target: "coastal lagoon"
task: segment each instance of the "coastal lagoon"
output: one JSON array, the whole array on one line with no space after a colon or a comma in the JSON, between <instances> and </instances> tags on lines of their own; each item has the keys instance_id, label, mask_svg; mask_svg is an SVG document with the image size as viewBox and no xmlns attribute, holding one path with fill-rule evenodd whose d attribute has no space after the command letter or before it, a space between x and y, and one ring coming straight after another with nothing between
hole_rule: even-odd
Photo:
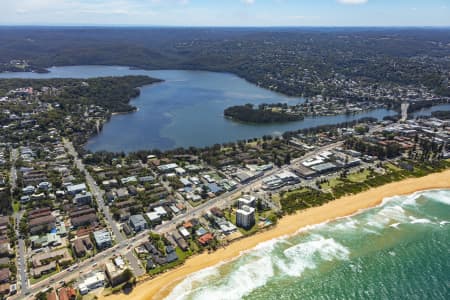
<instances>
[{"instance_id":1,"label":"coastal lagoon","mask_svg":"<svg viewBox=\"0 0 450 300\"><path fill-rule=\"evenodd\" d=\"M0 78L87 78L108 76L145 75L165 80L161 83L142 87L140 96L132 100L131 104L137 107L138 111L133 113L113 116L98 135L90 139L85 148L93 151L106 150L127 152L144 149L168 149L193 146L199 147L268 135L277 135L287 131L327 124L334 124L366 117L382 118L396 113L383 108L355 115L346 115L323 117L308 117L301 121L279 124L243 124L224 118L223 110L229 106L250 103L255 104L285 102L291 104L301 103L305 99L289 97L259 87L231 74L200 71L166 70L156 71L136 70L125 67L105 66L73 66L71 67L54 67L49 69L49 73L42 74L32 73L1 73Z\"/></svg>"},{"instance_id":2,"label":"coastal lagoon","mask_svg":"<svg viewBox=\"0 0 450 300\"><path fill-rule=\"evenodd\" d=\"M209 299L226 300L251 299L429 299L449 299L449 286L450 212L450 190L432 190L404 196L397 196L385 199L381 205L363 211L354 215L308 227L289 237L283 237L263 243L254 248L243 253L237 259L191 274L174 288L167 300Z\"/></svg>"},{"instance_id":3,"label":"coastal lagoon","mask_svg":"<svg viewBox=\"0 0 450 300\"><path fill-rule=\"evenodd\" d=\"M180 147L200 147L269 135L279 135L286 131L308 128L328 124L334 124L366 117L373 117L379 119L397 114L385 109L378 109L354 115L308 117L301 121L278 124L245 124L229 120L223 116L223 110L230 106L248 103L254 104L283 102L290 104L302 103L305 99L289 97L256 86L233 74L201 71L167 70L154 71L138 70L116 66L72 66L68 67L52 67L46 74L30 73L0 73L0 78L88 78L110 76L145 75L164 80L164 82L142 87L140 95L130 103L138 108L137 112L113 116L100 133L89 140L86 146L87 150L96 151L105 150L118 152L122 151L127 152L145 149L156 149L165 150ZM437 108L421 110L420 115L426 115ZM450 109L447 104L443 110Z\"/></svg>"}]
</instances>

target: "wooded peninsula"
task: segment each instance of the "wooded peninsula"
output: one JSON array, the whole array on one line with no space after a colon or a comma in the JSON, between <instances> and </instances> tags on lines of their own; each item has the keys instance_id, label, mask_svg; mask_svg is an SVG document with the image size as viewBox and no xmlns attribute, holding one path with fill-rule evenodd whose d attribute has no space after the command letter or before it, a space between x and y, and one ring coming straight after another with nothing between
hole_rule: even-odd
<instances>
[{"instance_id":1,"label":"wooded peninsula","mask_svg":"<svg viewBox=\"0 0 450 300\"><path fill-rule=\"evenodd\" d=\"M251 104L244 104L246 105L234 106L230 107L224 110L224 116L240 122L257 123L272 123L289 122L302 120L304 119L303 115L296 113L290 113L283 110L277 110L269 109L265 106L261 106L255 107Z\"/></svg>"}]
</instances>

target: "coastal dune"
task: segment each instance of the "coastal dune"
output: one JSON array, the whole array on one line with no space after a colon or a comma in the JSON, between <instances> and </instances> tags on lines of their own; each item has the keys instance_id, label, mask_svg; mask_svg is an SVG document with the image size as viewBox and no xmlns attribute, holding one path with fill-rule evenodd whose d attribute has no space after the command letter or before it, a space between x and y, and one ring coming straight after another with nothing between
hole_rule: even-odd
<instances>
[{"instance_id":1,"label":"coastal dune","mask_svg":"<svg viewBox=\"0 0 450 300\"><path fill-rule=\"evenodd\" d=\"M275 228L263 232L238 241L229 245L224 249L220 249L210 254L204 253L193 257L187 260L184 265L160 275L150 280L140 283L128 296L130 299L139 300L162 299L167 296L176 285L190 274L198 271L233 259L237 257L244 251L248 251L263 242L284 236L295 234L298 230L307 226L316 224L353 214L361 210L373 207L380 204L384 198L400 195L405 195L424 190L435 189L450 188L450 169L442 172L431 174L425 177L408 179L392 183L365 191L356 195L346 196L330 202L320 207L316 207L301 211L293 215L285 216L280 220ZM109 300L122 299L124 296L119 294L106 297Z\"/></svg>"}]
</instances>

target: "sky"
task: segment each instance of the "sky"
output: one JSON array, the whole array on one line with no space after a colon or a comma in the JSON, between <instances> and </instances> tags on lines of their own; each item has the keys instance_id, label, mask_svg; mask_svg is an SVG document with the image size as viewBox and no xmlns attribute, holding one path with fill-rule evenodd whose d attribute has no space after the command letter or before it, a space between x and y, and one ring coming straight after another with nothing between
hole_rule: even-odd
<instances>
[{"instance_id":1,"label":"sky","mask_svg":"<svg viewBox=\"0 0 450 300\"><path fill-rule=\"evenodd\" d=\"M0 18L0 25L108 25L131 26L450 26L450 0L0 0L1 13Z\"/></svg>"}]
</instances>

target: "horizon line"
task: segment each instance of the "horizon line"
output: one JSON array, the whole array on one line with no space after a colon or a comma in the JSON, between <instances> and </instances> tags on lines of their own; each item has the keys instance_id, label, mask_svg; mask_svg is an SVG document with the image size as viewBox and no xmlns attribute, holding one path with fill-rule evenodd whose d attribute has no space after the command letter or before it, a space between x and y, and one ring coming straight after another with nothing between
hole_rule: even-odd
<instances>
[{"instance_id":1,"label":"horizon line","mask_svg":"<svg viewBox=\"0 0 450 300\"><path fill-rule=\"evenodd\" d=\"M142 25L120 24L41 24L37 25L27 24L0 24L0 27L52 27L93 28L118 28L116 27L125 28L237 28L235 29L244 28L263 28L261 29L268 28L325 28L329 29L336 28L414 28L425 29L429 28L444 29L450 29L450 25L266 25L215 25Z\"/></svg>"}]
</instances>

